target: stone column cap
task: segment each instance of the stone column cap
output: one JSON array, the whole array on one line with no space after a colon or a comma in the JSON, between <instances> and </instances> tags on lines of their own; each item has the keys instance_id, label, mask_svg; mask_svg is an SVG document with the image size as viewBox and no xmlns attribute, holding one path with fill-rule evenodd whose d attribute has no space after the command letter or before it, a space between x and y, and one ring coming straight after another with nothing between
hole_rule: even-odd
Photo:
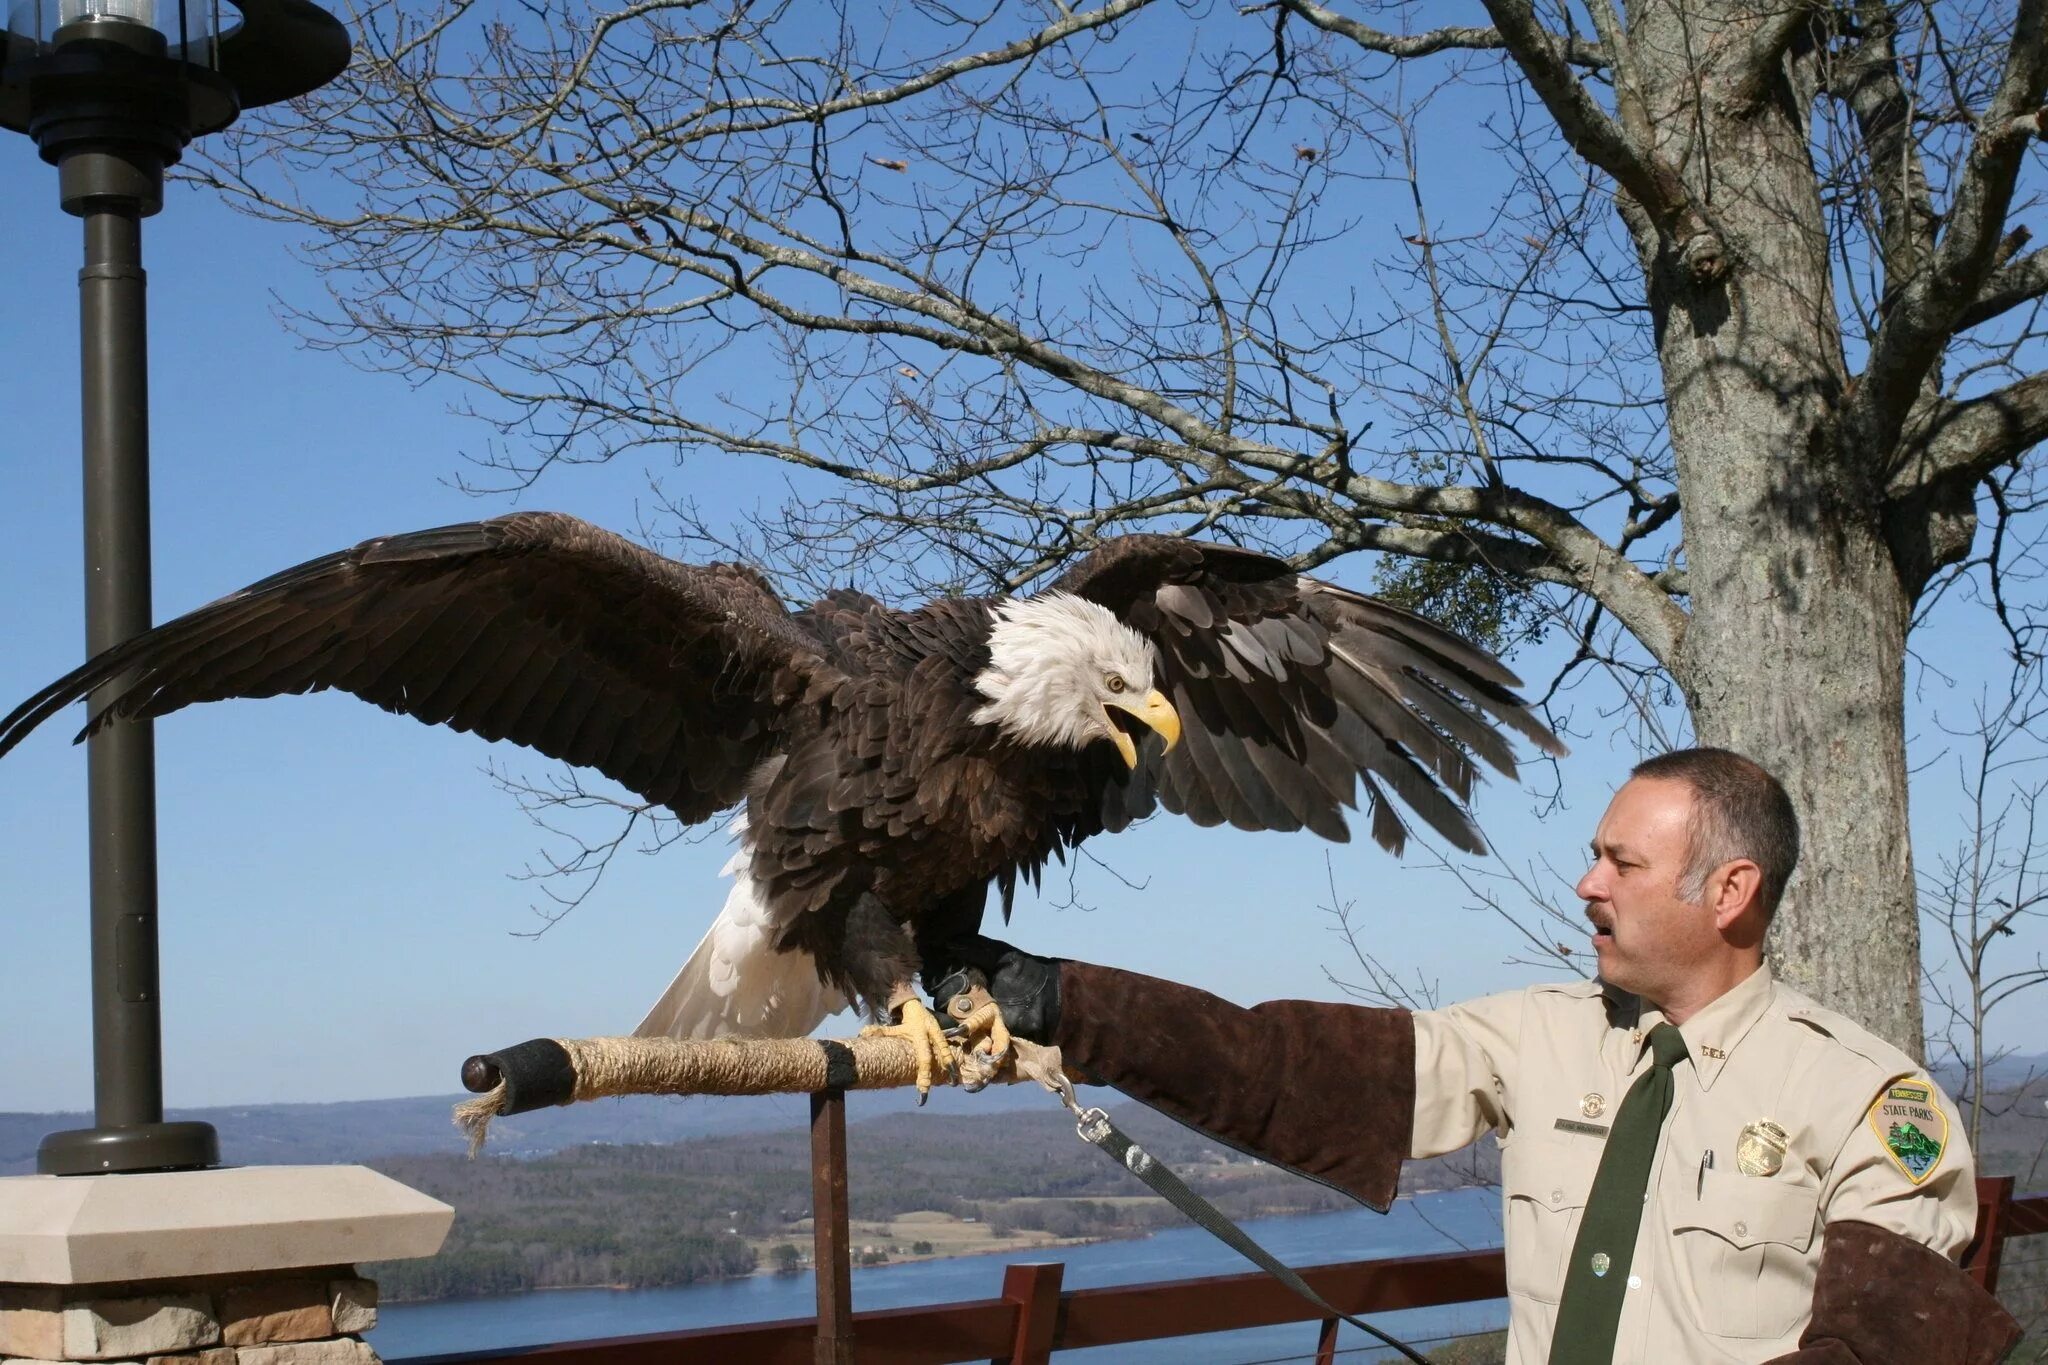
<instances>
[{"instance_id":1,"label":"stone column cap","mask_svg":"<svg viewBox=\"0 0 2048 1365\"><path fill-rule=\"evenodd\" d=\"M438 1251L453 1220L453 1208L363 1166L250 1166L187 1171L85 1176L0 1177L0 1283L66 1285L174 1278L424 1257Z\"/></svg>"}]
</instances>

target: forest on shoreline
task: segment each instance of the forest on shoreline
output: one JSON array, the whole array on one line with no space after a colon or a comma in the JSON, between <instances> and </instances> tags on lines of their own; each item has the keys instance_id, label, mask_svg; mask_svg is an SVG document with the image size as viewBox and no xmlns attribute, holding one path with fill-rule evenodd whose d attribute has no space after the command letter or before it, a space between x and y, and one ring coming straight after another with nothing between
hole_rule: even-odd
<instances>
[{"instance_id":1,"label":"forest on shoreline","mask_svg":"<svg viewBox=\"0 0 2048 1365\"><path fill-rule=\"evenodd\" d=\"M808 1266L812 1242L808 1135L797 1131L716 1137L662 1145L583 1145L536 1158L415 1155L376 1160L376 1168L457 1208L455 1227L438 1257L368 1266L388 1302L569 1287L660 1287ZM1070 1117L1050 1111L966 1116L893 1114L849 1126L850 1199L856 1258L865 1263L1137 1236L1183 1221L1126 1172L1076 1140ZM1135 1104L1112 1111L1133 1136L1233 1218L1324 1212L1357 1206L1341 1193L1224 1147ZM1449 1188L1491 1178L1489 1143L1460 1159L1411 1163L1403 1179L1406 1190Z\"/></svg>"}]
</instances>

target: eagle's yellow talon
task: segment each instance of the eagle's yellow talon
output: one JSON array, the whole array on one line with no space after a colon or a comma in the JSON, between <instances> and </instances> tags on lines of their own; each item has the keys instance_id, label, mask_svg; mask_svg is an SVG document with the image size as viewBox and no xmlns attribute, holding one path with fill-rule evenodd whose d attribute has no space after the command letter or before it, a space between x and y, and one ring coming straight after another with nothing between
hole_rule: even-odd
<instances>
[{"instance_id":1,"label":"eagle's yellow talon","mask_svg":"<svg viewBox=\"0 0 2048 1365\"><path fill-rule=\"evenodd\" d=\"M977 1006L962 1022L961 1027L966 1036L965 1048L970 1051L980 1050L985 1053L991 1063L999 1064L1011 1050L1011 1036L1002 1018L999 1007L992 1000ZM976 1049L976 1039L985 1033L987 1047Z\"/></svg>"},{"instance_id":2,"label":"eagle's yellow talon","mask_svg":"<svg viewBox=\"0 0 2048 1365\"><path fill-rule=\"evenodd\" d=\"M862 1030L863 1036L885 1036L902 1038L911 1044L916 1058L916 1084L920 1104L925 1102L936 1075L939 1057L944 1057L949 1074L954 1070L951 1046L937 1020L923 1003L911 995L891 1003L898 1013L899 1022L891 1025L870 1025Z\"/></svg>"}]
</instances>

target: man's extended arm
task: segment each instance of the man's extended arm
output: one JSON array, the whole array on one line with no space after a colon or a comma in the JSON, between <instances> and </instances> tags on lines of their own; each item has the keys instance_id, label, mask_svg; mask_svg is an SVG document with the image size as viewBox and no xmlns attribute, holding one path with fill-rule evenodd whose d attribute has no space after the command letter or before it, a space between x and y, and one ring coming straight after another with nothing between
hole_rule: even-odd
<instances>
[{"instance_id":1,"label":"man's extended arm","mask_svg":"<svg viewBox=\"0 0 2048 1365\"><path fill-rule=\"evenodd\" d=\"M1063 1008L1052 1038L1066 1059L1119 1090L1225 1142L1335 1186L1383 1213L1395 1198L1402 1161L1408 1156L1415 1092L1414 1031L1407 1011L1304 1001L1275 1001L1244 1009L1205 992L1134 973L1070 962L1062 964L1059 980Z\"/></svg>"},{"instance_id":2,"label":"man's extended arm","mask_svg":"<svg viewBox=\"0 0 2048 1365\"><path fill-rule=\"evenodd\" d=\"M967 960L984 974L1010 1028L1021 1036L1059 1046L1066 1063L1224 1142L1330 1184L1382 1212L1392 1203L1409 1146L1415 1095L1415 1034L1408 1011L1286 1000L1244 1008L1200 990L1117 969L1033 957L991 940L982 940Z\"/></svg>"}]
</instances>

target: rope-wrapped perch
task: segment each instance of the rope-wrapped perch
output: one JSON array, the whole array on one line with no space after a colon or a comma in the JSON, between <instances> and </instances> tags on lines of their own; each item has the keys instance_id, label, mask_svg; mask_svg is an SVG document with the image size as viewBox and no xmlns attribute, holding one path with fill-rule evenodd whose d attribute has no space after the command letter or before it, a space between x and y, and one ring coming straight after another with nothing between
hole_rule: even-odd
<instances>
[{"instance_id":1,"label":"rope-wrapped perch","mask_svg":"<svg viewBox=\"0 0 2048 1365\"><path fill-rule=\"evenodd\" d=\"M897 1036L871 1035L844 1040L794 1039L683 1040L631 1037L532 1040L500 1051L469 1057L462 1069L463 1086L480 1097L455 1106L455 1122L468 1134L472 1155L482 1148L493 1118L599 1098L633 1094L704 1095L751 1095L901 1087L917 1083L917 1056L911 1042ZM953 1072L939 1075L972 1090L991 1082L1033 1079L1058 1090L1048 1076L1064 1079L1057 1051L1017 1040L999 1068L983 1054L955 1052Z\"/></svg>"}]
</instances>

